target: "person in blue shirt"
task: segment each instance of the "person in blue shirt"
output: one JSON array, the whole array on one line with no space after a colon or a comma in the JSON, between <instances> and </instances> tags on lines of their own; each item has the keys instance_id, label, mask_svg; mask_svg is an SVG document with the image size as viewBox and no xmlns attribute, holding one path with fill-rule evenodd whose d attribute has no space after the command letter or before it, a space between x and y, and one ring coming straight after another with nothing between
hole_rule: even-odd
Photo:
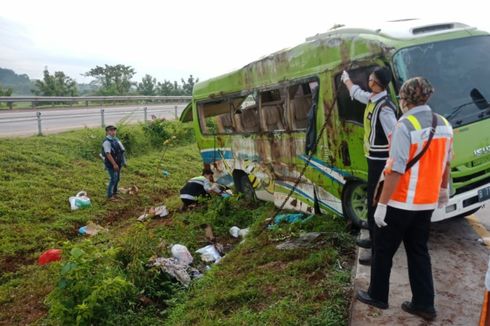
<instances>
[{"instance_id":1,"label":"person in blue shirt","mask_svg":"<svg viewBox=\"0 0 490 326\"><path fill-rule=\"evenodd\" d=\"M118 184L120 180L120 175L122 167L125 163L125 149L123 145L116 135L117 133L117 129L114 125L109 125L105 128L106 136L102 144L102 156L104 159L104 163L105 167L109 174L110 179L107 190L107 198L110 200L115 200L117 195L117 190Z\"/></svg>"}]
</instances>

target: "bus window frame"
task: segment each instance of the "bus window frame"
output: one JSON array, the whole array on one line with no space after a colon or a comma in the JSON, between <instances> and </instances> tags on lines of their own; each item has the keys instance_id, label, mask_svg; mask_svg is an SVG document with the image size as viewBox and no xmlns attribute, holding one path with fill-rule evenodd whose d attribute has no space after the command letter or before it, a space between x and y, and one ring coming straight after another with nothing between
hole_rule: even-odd
<instances>
[{"instance_id":1,"label":"bus window frame","mask_svg":"<svg viewBox=\"0 0 490 326\"><path fill-rule=\"evenodd\" d=\"M275 133L307 132L308 127L299 129L292 129L293 119L290 105L289 104L289 88L298 85L306 84L314 82L321 88L321 84L319 75L314 75L312 76L304 77L283 82L256 88L248 90L244 90L227 94L221 97L217 97L195 100L195 104L197 112L198 123L200 132L204 137L227 135L227 136L240 135L246 136L251 135L259 135ZM207 119L203 117L200 109L200 105L208 103L217 102L221 100L229 101L234 97L247 97L252 94L256 94L256 102L259 119L259 132L250 132L244 131L228 133L204 133L202 123ZM262 126L265 121L262 117L261 98L260 93L282 88L285 90L285 95L284 105L286 105L285 111L286 129L282 130L266 131ZM230 107L230 113L234 128L236 129L236 122L231 110L231 104ZM319 106L320 100L318 96L317 108ZM313 99L313 90L311 90L312 97Z\"/></svg>"}]
</instances>

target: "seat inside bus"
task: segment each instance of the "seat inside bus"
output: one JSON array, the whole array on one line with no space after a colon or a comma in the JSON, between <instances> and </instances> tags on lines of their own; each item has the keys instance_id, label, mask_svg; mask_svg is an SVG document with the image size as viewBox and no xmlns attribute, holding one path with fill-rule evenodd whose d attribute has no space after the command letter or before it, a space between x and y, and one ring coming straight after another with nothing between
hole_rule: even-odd
<instances>
[{"instance_id":1,"label":"seat inside bus","mask_svg":"<svg viewBox=\"0 0 490 326\"><path fill-rule=\"evenodd\" d=\"M258 132L260 128L259 127L259 118L256 105L254 105L242 109L240 114L235 114L235 117L238 125L241 125L242 132Z\"/></svg>"},{"instance_id":2,"label":"seat inside bus","mask_svg":"<svg viewBox=\"0 0 490 326\"><path fill-rule=\"evenodd\" d=\"M294 129L306 129L308 124L307 116L311 105L311 95L304 95L302 96L297 96L290 101L290 107L293 113L294 120L293 125Z\"/></svg>"},{"instance_id":3,"label":"seat inside bus","mask_svg":"<svg viewBox=\"0 0 490 326\"><path fill-rule=\"evenodd\" d=\"M234 129L230 113L226 113L219 116L218 123L218 132L221 133L233 133L234 131Z\"/></svg>"},{"instance_id":4,"label":"seat inside bus","mask_svg":"<svg viewBox=\"0 0 490 326\"><path fill-rule=\"evenodd\" d=\"M285 130L285 127L283 114L284 110L282 105L284 104L275 102L273 103L264 103L262 106L263 115L265 120L265 124L268 131L281 130Z\"/></svg>"}]
</instances>

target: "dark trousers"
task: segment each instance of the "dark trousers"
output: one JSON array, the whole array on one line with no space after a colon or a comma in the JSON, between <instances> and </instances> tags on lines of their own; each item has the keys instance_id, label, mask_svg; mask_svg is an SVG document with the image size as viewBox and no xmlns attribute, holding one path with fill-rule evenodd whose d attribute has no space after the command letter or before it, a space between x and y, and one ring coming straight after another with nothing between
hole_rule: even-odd
<instances>
[{"instance_id":1,"label":"dark trousers","mask_svg":"<svg viewBox=\"0 0 490 326\"><path fill-rule=\"evenodd\" d=\"M107 167L107 170L110 178L107 190L107 197L110 198L117 194L119 179L120 181L120 171L116 171L111 167L112 168Z\"/></svg>"},{"instance_id":2,"label":"dark trousers","mask_svg":"<svg viewBox=\"0 0 490 326\"><path fill-rule=\"evenodd\" d=\"M421 211L410 211L398 209L388 206L385 222L389 225L381 228L375 227L375 244L371 267L371 280L368 292L372 298L388 303L389 287L389 282L393 257L403 240L407 256L409 279L412 292L412 302L416 307L427 310L434 308L434 290L430 257L427 244L429 239L430 221L433 210Z\"/></svg>"},{"instance_id":3,"label":"dark trousers","mask_svg":"<svg viewBox=\"0 0 490 326\"><path fill-rule=\"evenodd\" d=\"M373 204L373 200L376 187L382 173L384 169L386 162L385 160L375 160L367 159L368 167L367 195L368 199L368 212L367 212L369 232L372 243L374 242L374 230L376 226L374 220L374 213L376 208Z\"/></svg>"}]
</instances>

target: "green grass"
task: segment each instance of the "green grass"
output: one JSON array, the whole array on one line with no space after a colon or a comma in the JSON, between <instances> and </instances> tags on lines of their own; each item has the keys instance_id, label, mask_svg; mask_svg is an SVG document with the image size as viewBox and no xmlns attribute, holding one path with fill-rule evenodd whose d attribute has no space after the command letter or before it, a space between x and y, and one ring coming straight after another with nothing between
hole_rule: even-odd
<instances>
[{"instance_id":1,"label":"green grass","mask_svg":"<svg viewBox=\"0 0 490 326\"><path fill-rule=\"evenodd\" d=\"M162 162L162 148L155 139L161 127L145 131L140 127L121 126L120 135L130 154L127 167L122 172L122 186L137 185L141 190L139 194L114 203L105 203L105 185L108 178L97 156L103 135L99 130L88 129L51 136L4 140L0 142L0 188L3 192L0 202L0 325L32 324L51 325L68 324L153 325L276 324L346 325L350 298L350 278L354 239L348 234L343 220L321 215L302 225L284 225L273 230L264 229L264 222L274 210L271 204L245 202L238 197L225 200L214 198L195 211L180 214L176 210L180 205L178 190L188 178L199 173L201 164L195 144L189 144L189 129L175 122L165 126L168 135L177 135L176 144L168 148ZM158 270L146 266L151 256L170 256L169 247L176 243L185 244L193 254L196 267L204 267L195 250L210 243L205 236L203 225L211 225L217 242L223 245L228 254L187 290ZM287 239L296 237L303 231L324 232L319 242L310 248L285 251L276 249L276 245ZM165 203L171 212L170 217L141 223L135 221L145 208L158 203ZM93 203L92 208L73 212L69 210L68 197L82 189L88 191ZM43 250L54 247L64 249L63 261L40 267L34 263ZM109 232L90 238L79 236L76 230L90 220L109 228ZM251 232L244 244L228 235L228 228L234 225L241 227L251 226ZM167 178L162 175L163 168L171 173Z\"/></svg>"}]
</instances>

